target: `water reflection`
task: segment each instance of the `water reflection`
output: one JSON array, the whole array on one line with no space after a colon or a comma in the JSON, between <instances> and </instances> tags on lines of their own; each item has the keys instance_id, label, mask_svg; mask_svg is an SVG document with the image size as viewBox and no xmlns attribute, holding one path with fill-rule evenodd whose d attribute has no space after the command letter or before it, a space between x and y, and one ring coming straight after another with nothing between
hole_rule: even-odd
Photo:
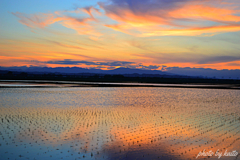
<instances>
[{"instance_id":1,"label":"water reflection","mask_svg":"<svg viewBox=\"0 0 240 160\"><path fill-rule=\"evenodd\" d=\"M0 112L0 139L1 147L0 154L6 159L44 159L152 159L195 159L199 152L204 150L216 152L235 151L240 152L240 118L239 100L240 96L239 91L221 90L205 90L175 89L135 88L100 88L83 89L79 88L77 89L22 89L16 90L6 89L0 93L2 98ZM240 157L228 157L224 156L220 159L235 159ZM201 156L197 159L209 158ZM218 159L215 155L210 159ZM14 100L9 101L10 97Z\"/></svg>"}]
</instances>

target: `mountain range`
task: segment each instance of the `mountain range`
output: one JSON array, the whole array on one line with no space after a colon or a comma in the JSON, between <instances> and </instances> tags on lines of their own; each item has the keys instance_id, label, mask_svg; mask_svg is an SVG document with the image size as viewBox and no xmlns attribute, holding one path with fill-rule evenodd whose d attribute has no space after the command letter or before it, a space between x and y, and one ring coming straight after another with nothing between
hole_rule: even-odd
<instances>
[{"instance_id":1,"label":"mountain range","mask_svg":"<svg viewBox=\"0 0 240 160\"><path fill-rule=\"evenodd\" d=\"M146 74L165 75L176 75L170 73L157 70L147 70L139 69L123 68L119 68L111 70L92 69L83 68L77 67L58 67L54 68L46 67L29 67L23 66L21 67L0 67L0 70L5 71L11 71L20 72L33 73L37 74L38 73L51 73L70 74L91 73L94 74L113 74L111 75L118 74Z\"/></svg>"}]
</instances>

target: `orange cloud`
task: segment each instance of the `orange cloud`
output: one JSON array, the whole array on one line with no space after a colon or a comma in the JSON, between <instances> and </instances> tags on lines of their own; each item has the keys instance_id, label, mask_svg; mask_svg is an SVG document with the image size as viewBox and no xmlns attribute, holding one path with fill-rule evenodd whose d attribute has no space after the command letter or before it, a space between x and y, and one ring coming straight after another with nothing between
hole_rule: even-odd
<instances>
[{"instance_id":1,"label":"orange cloud","mask_svg":"<svg viewBox=\"0 0 240 160\"><path fill-rule=\"evenodd\" d=\"M42 13L38 14L32 14L34 15L28 14L30 15L18 12L14 13L11 13L14 15L19 18L20 18L19 22L31 28L43 28L49 25L61 20L60 18L57 18L52 14L51 13L49 14Z\"/></svg>"},{"instance_id":2,"label":"orange cloud","mask_svg":"<svg viewBox=\"0 0 240 160\"><path fill-rule=\"evenodd\" d=\"M240 16L234 15L240 12L232 7L224 8L216 7L209 2L195 4L191 1L190 3L186 1L180 5L174 6L175 4L169 4L173 7L166 6L166 8L161 7L158 3L155 4L160 6L158 8L151 6L144 6L144 3L139 2L136 6L126 5L101 5L106 12L107 16L119 22L118 24L110 25L105 25L105 26L124 33L140 37L159 36L192 36L201 35L205 33L211 36L217 33L226 32L235 32L240 30L238 22L240 21Z\"/></svg>"},{"instance_id":3,"label":"orange cloud","mask_svg":"<svg viewBox=\"0 0 240 160\"><path fill-rule=\"evenodd\" d=\"M88 14L88 16L89 14L91 18L94 18L93 13L97 13L97 14L101 15L101 14L98 9L95 8L91 6L92 7L87 7L82 9L82 11Z\"/></svg>"},{"instance_id":4,"label":"orange cloud","mask_svg":"<svg viewBox=\"0 0 240 160\"><path fill-rule=\"evenodd\" d=\"M240 31L240 25L221 25L219 26L201 27L192 28L176 29L159 29L151 30L143 29L143 33L140 35L141 37L158 36L194 36L206 34L205 36L209 36L213 35L217 33L228 32L233 32Z\"/></svg>"},{"instance_id":5,"label":"orange cloud","mask_svg":"<svg viewBox=\"0 0 240 160\"><path fill-rule=\"evenodd\" d=\"M238 16L232 15L238 13L239 11L229 9L212 7L208 6L198 5L187 5L182 8L177 9L168 13L169 16L175 18L184 18L198 20L221 21L219 22L239 22L240 20L240 16Z\"/></svg>"},{"instance_id":6,"label":"orange cloud","mask_svg":"<svg viewBox=\"0 0 240 160\"><path fill-rule=\"evenodd\" d=\"M101 33L97 32L94 26L94 25L89 24L89 22L97 21L96 20L93 16L93 12L95 12L99 13L100 12L96 9L92 7L88 8L86 8L79 11L79 10L72 12L74 11L57 11L53 13L49 13L47 14L43 13L35 14L26 14L18 12L12 14L19 18L20 18L19 22L31 28L42 28L42 29L48 26L57 22L58 22L64 26L64 27L72 29L77 31L79 33L77 34L86 35L97 36L97 37L102 35ZM66 13L70 13L81 14L86 13L91 16L89 17L81 18L68 16Z\"/></svg>"},{"instance_id":7,"label":"orange cloud","mask_svg":"<svg viewBox=\"0 0 240 160\"><path fill-rule=\"evenodd\" d=\"M168 24L165 19L156 15L137 15L132 12L131 11L126 9L127 10L122 10L117 13L120 13L120 15L119 15L112 13L107 13L107 16L113 19L118 21L127 23L135 27L139 27L144 26L151 25Z\"/></svg>"},{"instance_id":8,"label":"orange cloud","mask_svg":"<svg viewBox=\"0 0 240 160\"><path fill-rule=\"evenodd\" d=\"M221 3L216 7L217 2L201 1L182 1L181 3L171 2L168 3L164 2L152 2L148 1L144 2L135 2L134 5L128 1L120 1L115 4L107 5L103 3L99 3L101 9L105 11L105 16L99 10L93 7L79 8L73 11L57 11L53 13L44 14L44 13L30 15L17 12L12 14L20 18L20 23L32 28L43 28L57 22L66 27L74 30L81 35L89 35L92 39L96 39L104 34L103 30L100 30L103 26L118 31L138 37L161 36L194 36L206 33L210 36L222 32L234 32L240 30L238 22L240 21L240 16L236 15L240 11L234 9L234 3L228 4ZM118 22L116 24L108 24L109 18ZM101 20L94 16L95 13L101 16ZM78 15L75 17L68 15L69 13Z\"/></svg>"}]
</instances>

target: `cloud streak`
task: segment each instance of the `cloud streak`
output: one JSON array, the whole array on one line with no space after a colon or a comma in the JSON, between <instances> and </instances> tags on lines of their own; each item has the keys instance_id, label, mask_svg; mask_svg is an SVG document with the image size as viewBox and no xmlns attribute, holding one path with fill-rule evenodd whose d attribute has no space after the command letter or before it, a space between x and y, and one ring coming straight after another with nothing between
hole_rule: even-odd
<instances>
[{"instance_id":1,"label":"cloud streak","mask_svg":"<svg viewBox=\"0 0 240 160\"><path fill-rule=\"evenodd\" d=\"M111 3L100 3L100 5L105 11L107 16L117 21L118 24L105 25L108 27L118 31L137 36L147 37L152 36L175 36L173 35L182 36L193 36L200 35L204 33L210 33L233 32L240 30L239 24L240 20L240 16L235 15L240 11L234 9L234 2L230 5L219 3L221 1L191 0L171 0L167 1L163 0L145 0L141 1L131 0L111 0ZM130 30L137 30L138 32L133 32ZM227 8L220 8L225 7Z\"/></svg>"},{"instance_id":2,"label":"cloud streak","mask_svg":"<svg viewBox=\"0 0 240 160\"><path fill-rule=\"evenodd\" d=\"M42 13L36 14L28 14L17 12L16 13L12 13L12 14L20 19L19 22L31 28L43 28L54 23L58 21L62 21L61 20L60 18L56 18L54 14L49 13L49 14Z\"/></svg>"},{"instance_id":3,"label":"cloud streak","mask_svg":"<svg viewBox=\"0 0 240 160\"><path fill-rule=\"evenodd\" d=\"M233 32L240 31L240 16L238 15L240 12L235 6L237 2L233 0L230 0L231 3L223 3L226 1L220 0L213 1L205 0L144 0L140 1L136 0L111 0L107 2L99 2L100 10L93 7L77 8L73 11L57 11L53 13L26 14L18 12L12 14L19 18L19 22L31 28L44 28L54 23L59 23L64 26L75 30L78 34L83 35L101 36L105 34L98 30L99 27L105 27L131 35L140 37L163 36L193 36L213 33L213 34L225 32ZM114 24L109 24L108 21L109 18L117 22ZM101 19L96 18L94 14L100 15Z\"/></svg>"},{"instance_id":4,"label":"cloud streak","mask_svg":"<svg viewBox=\"0 0 240 160\"><path fill-rule=\"evenodd\" d=\"M85 48L73 45L64 44L56 41L48 40L44 40L54 44L59 46L73 49L82 50L87 50Z\"/></svg>"},{"instance_id":5,"label":"cloud streak","mask_svg":"<svg viewBox=\"0 0 240 160\"><path fill-rule=\"evenodd\" d=\"M219 70L208 68L199 68L181 67L165 67L165 70L170 73L184 75L193 76L197 76L210 77L223 78L227 79L230 78L239 79L240 77L240 71L239 69L233 70L226 70L228 69Z\"/></svg>"},{"instance_id":6,"label":"cloud streak","mask_svg":"<svg viewBox=\"0 0 240 160\"><path fill-rule=\"evenodd\" d=\"M18 12L12 13L12 14L20 19L19 22L24 25L25 25L30 28L34 29L39 28L43 29L51 25L51 24L58 23L67 28L73 29L73 30L77 31L78 34L83 35L99 36L103 34L97 32L94 28L94 26L89 24L90 22L94 22L98 21L94 18L93 13L97 13L100 14L98 10L92 7L78 9L74 11L57 11L53 13L49 13L27 14Z\"/></svg>"},{"instance_id":7,"label":"cloud streak","mask_svg":"<svg viewBox=\"0 0 240 160\"><path fill-rule=\"evenodd\" d=\"M138 69L146 69L150 70L154 69L154 70L159 68L160 67L162 66L158 65L144 65L141 63L132 62L128 61L113 61L107 62L91 61L79 60L66 59L62 60L57 60L47 61L29 60L25 60L23 61L28 62L36 64L49 64L66 65L85 65L90 67L91 68L102 68L113 69L121 67L127 68Z\"/></svg>"},{"instance_id":8,"label":"cloud streak","mask_svg":"<svg viewBox=\"0 0 240 160\"><path fill-rule=\"evenodd\" d=\"M240 56L217 56L213 57L210 57L203 59L199 61L198 60L198 64L204 64L211 63L209 64L217 63L226 62L230 62L240 60Z\"/></svg>"}]
</instances>

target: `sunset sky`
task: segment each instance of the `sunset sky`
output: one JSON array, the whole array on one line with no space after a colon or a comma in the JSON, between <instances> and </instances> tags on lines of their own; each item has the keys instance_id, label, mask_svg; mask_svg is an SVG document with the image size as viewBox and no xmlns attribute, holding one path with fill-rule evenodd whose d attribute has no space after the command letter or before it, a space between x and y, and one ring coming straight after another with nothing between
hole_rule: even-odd
<instances>
[{"instance_id":1,"label":"sunset sky","mask_svg":"<svg viewBox=\"0 0 240 160\"><path fill-rule=\"evenodd\" d=\"M0 66L8 67L13 66L77 67L107 69L112 69L121 67L164 70L169 67L173 67L208 68L220 70L225 69L240 69L240 0L123 0L29 0L0 0Z\"/></svg>"}]
</instances>

